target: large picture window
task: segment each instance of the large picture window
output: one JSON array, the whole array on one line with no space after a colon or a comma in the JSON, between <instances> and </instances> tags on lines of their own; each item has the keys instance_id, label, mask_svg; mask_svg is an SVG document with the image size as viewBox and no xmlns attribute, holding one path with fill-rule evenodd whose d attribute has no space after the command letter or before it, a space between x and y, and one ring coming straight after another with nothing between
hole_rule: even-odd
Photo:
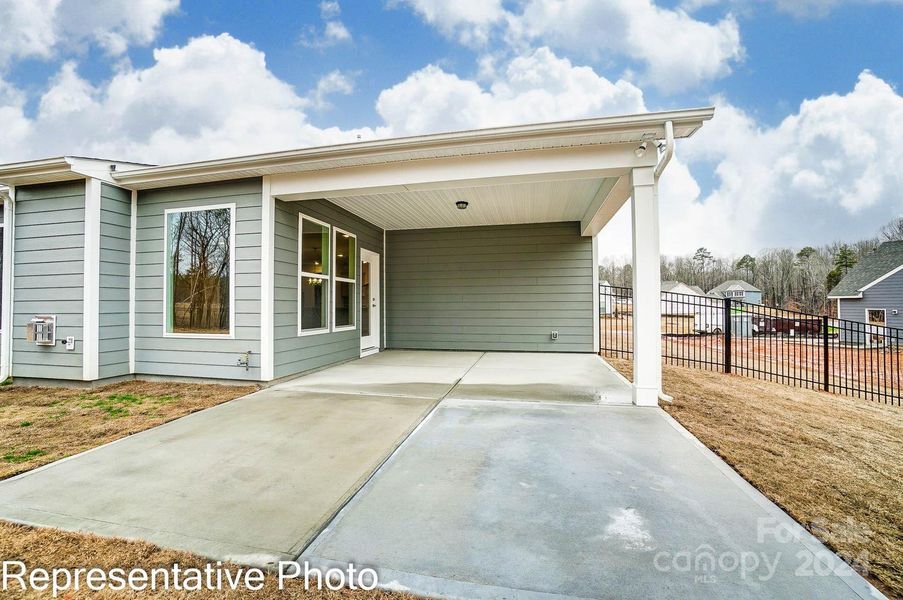
<instances>
[{"instance_id":1,"label":"large picture window","mask_svg":"<svg viewBox=\"0 0 903 600\"><path fill-rule=\"evenodd\" d=\"M169 335L204 336L226 336L232 334L233 312L233 269L234 205L227 205L165 211L166 243L165 303L165 333Z\"/></svg>"},{"instance_id":2,"label":"large picture window","mask_svg":"<svg viewBox=\"0 0 903 600\"><path fill-rule=\"evenodd\" d=\"M355 328L356 302L355 288L356 282L357 250L356 237L352 234L334 227L333 242L334 295L333 306L333 318L334 330L339 331Z\"/></svg>"},{"instance_id":3,"label":"large picture window","mask_svg":"<svg viewBox=\"0 0 903 600\"><path fill-rule=\"evenodd\" d=\"M299 231L299 334L303 335L328 332L329 328L328 320L330 261L330 229L329 225L300 214Z\"/></svg>"}]
</instances>

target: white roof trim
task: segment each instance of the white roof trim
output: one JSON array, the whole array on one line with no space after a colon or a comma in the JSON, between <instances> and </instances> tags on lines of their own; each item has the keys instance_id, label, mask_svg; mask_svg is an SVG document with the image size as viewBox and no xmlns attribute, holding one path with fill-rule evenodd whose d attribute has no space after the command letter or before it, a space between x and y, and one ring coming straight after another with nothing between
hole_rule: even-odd
<instances>
[{"instance_id":1,"label":"white roof trim","mask_svg":"<svg viewBox=\"0 0 903 600\"><path fill-rule=\"evenodd\" d=\"M861 293L857 295L829 295L828 298L831 299L861 299L864 295Z\"/></svg>"},{"instance_id":2,"label":"white roof trim","mask_svg":"<svg viewBox=\"0 0 903 600\"><path fill-rule=\"evenodd\" d=\"M23 185L96 178L115 185L115 181L111 176L111 167L117 170L148 166L141 164L73 156L58 157L0 165L0 182L9 185Z\"/></svg>"},{"instance_id":3,"label":"white roof trim","mask_svg":"<svg viewBox=\"0 0 903 600\"><path fill-rule=\"evenodd\" d=\"M330 169L424 159L557 147L570 147L614 143L637 143L649 135L659 138L664 137L664 123L673 122L676 137L688 137L714 115L714 108L694 109L515 126L359 142L154 167L133 169L112 174L121 186L137 189L178 185L293 172Z\"/></svg>"},{"instance_id":4,"label":"white roof trim","mask_svg":"<svg viewBox=\"0 0 903 600\"><path fill-rule=\"evenodd\" d=\"M886 279L899 272L903 269L903 263L897 267L886 273L880 277L876 279L870 283L858 289L861 293L868 289Z\"/></svg>"}]
</instances>

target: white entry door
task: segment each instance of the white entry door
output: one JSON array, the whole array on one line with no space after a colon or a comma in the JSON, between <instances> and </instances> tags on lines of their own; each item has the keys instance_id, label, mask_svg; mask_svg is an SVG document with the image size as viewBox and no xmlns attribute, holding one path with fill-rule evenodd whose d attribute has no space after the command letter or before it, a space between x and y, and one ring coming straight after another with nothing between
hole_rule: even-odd
<instances>
[{"instance_id":1,"label":"white entry door","mask_svg":"<svg viewBox=\"0 0 903 600\"><path fill-rule=\"evenodd\" d=\"M361 248L361 356L379 351L380 345L380 259L380 254Z\"/></svg>"}]
</instances>

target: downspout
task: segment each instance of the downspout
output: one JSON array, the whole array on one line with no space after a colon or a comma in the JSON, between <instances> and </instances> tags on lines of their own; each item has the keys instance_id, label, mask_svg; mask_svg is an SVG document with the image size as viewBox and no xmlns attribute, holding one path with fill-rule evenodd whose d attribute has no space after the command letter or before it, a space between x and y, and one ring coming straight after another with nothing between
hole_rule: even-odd
<instances>
[{"instance_id":1,"label":"downspout","mask_svg":"<svg viewBox=\"0 0 903 600\"><path fill-rule=\"evenodd\" d=\"M672 121L666 121L664 125L665 131L665 136L664 149L654 170L654 178L656 185L655 189L657 195L657 189L658 179L672 158L674 153L674 144L673 125ZM658 396L659 400L670 403L673 403L673 397L660 390Z\"/></svg>"},{"instance_id":2,"label":"downspout","mask_svg":"<svg viewBox=\"0 0 903 600\"><path fill-rule=\"evenodd\" d=\"M12 357L13 319L13 292L14 224L16 188L10 185L3 201L3 236L1 242L3 249L2 307L0 314L0 329L2 329L2 339L0 339L0 382L6 381L11 374Z\"/></svg>"}]
</instances>

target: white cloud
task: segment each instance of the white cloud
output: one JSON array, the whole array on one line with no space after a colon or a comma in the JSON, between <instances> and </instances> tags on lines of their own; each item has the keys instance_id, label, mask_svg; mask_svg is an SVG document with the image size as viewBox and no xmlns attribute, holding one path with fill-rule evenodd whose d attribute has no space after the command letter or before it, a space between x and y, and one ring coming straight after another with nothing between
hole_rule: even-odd
<instances>
[{"instance_id":1,"label":"white cloud","mask_svg":"<svg viewBox=\"0 0 903 600\"><path fill-rule=\"evenodd\" d=\"M662 245L666 253L686 253L703 244L716 252L740 254L778 245L815 245L842 239L858 239L874 235L882 224L903 213L903 175L894 149L903 135L903 98L885 81L865 70L850 93L825 95L802 103L797 113L789 116L775 127L763 127L745 112L719 98L715 118L694 137L678 143L680 161L668 167L661 183ZM603 235L604 243L616 254L629 253L626 216L620 215L611 230ZM689 172L715 168L717 187L703 198Z\"/></svg>"},{"instance_id":2,"label":"white cloud","mask_svg":"<svg viewBox=\"0 0 903 600\"><path fill-rule=\"evenodd\" d=\"M622 79L614 83L598 75L590 67L573 65L568 59L557 57L549 48L541 48L531 53L515 58L496 76L487 89L474 81L461 78L434 65L427 66L380 94L376 107L391 133L398 135L584 117L602 114L630 113L644 110L642 90Z\"/></svg>"},{"instance_id":3,"label":"white cloud","mask_svg":"<svg viewBox=\"0 0 903 600\"><path fill-rule=\"evenodd\" d=\"M318 32L314 26L308 26L300 37L300 43L304 46L321 50L342 43L352 41L352 34L338 17L341 11L339 3L335 0L325 1L319 3L320 15L324 22L323 32Z\"/></svg>"},{"instance_id":4,"label":"white cloud","mask_svg":"<svg viewBox=\"0 0 903 600\"><path fill-rule=\"evenodd\" d=\"M903 0L770 0L771 4L780 11L801 18L819 18L830 14L832 10L843 5L866 4L872 5L881 4L903 4ZM765 3L764 1L753 2L752 0L683 0L679 6L690 13L706 7L722 4L726 4L746 12Z\"/></svg>"},{"instance_id":5,"label":"white cloud","mask_svg":"<svg viewBox=\"0 0 903 600\"><path fill-rule=\"evenodd\" d=\"M51 59L61 48L71 49L86 44L96 44L112 55L121 55L130 44L146 45L155 39L163 18L178 9L178 0L101 0L93 2L84 2L77 0L0 0L0 23L4 24L0 38L0 67L13 60L23 58Z\"/></svg>"},{"instance_id":6,"label":"white cloud","mask_svg":"<svg viewBox=\"0 0 903 600\"><path fill-rule=\"evenodd\" d=\"M376 136L371 129L318 128L310 123L304 111L311 102L267 70L264 53L226 34L196 38L181 47L154 50L154 64L144 69L126 68L98 87L79 76L74 63L65 63L39 101L37 113L31 118L25 116L23 95L0 84L0 114L4 123L4 143L0 150L0 159L4 161L63 154L82 154L156 163L198 159L342 142ZM335 76L325 87L339 92L343 86Z\"/></svg>"},{"instance_id":7,"label":"white cloud","mask_svg":"<svg viewBox=\"0 0 903 600\"><path fill-rule=\"evenodd\" d=\"M339 70L334 70L329 73L318 80L316 87L309 96L310 101L313 107L319 110L323 110L332 107L328 97L335 94L349 95L354 92L354 74L344 73Z\"/></svg>"},{"instance_id":8,"label":"white cloud","mask_svg":"<svg viewBox=\"0 0 903 600\"><path fill-rule=\"evenodd\" d=\"M738 24L730 14L714 24L697 20L681 9L668 9L657 6L650 0L617 0L610 2L598 2L594 0L527 0L521 14L510 16L508 37L512 43L536 41L596 59L620 55L638 61L646 67L641 80L668 93L692 88L701 82L725 76L731 72L731 66L743 58Z\"/></svg>"},{"instance_id":9,"label":"white cloud","mask_svg":"<svg viewBox=\"0 0 903 600\"><path fill-rule=\"evenodd\" d=\"M578 56L611 63L616 58L626 58L644 66L640 80L667 92L684 91L702 82L729 75L732 65L744 58L737 21L731 14L714 23L696 19L683 9L662 8L650 0L524 0L507 11L500 0L471 0L460 2L447 2L436 0L394 0L390 5L406 4L426 22L448 36L470 45L486 43L495 31L502 36L511 51L521 55L537 45L573 52Z\"/></svg>"},{"instance_id":10,"label":"white cloud","mask_svg":"<svg viewBox=\"0 0 903 600\"><path fill-rule=\"evenodd\" d=\"M394 6L405 4L415 11L424 21L437 28L446 36L458 38L462 44L482 44L488 40L491 28L502 21L507 14L503 8L501 0L394 0L388 4Z\"/></svg>"}]
</instances>

